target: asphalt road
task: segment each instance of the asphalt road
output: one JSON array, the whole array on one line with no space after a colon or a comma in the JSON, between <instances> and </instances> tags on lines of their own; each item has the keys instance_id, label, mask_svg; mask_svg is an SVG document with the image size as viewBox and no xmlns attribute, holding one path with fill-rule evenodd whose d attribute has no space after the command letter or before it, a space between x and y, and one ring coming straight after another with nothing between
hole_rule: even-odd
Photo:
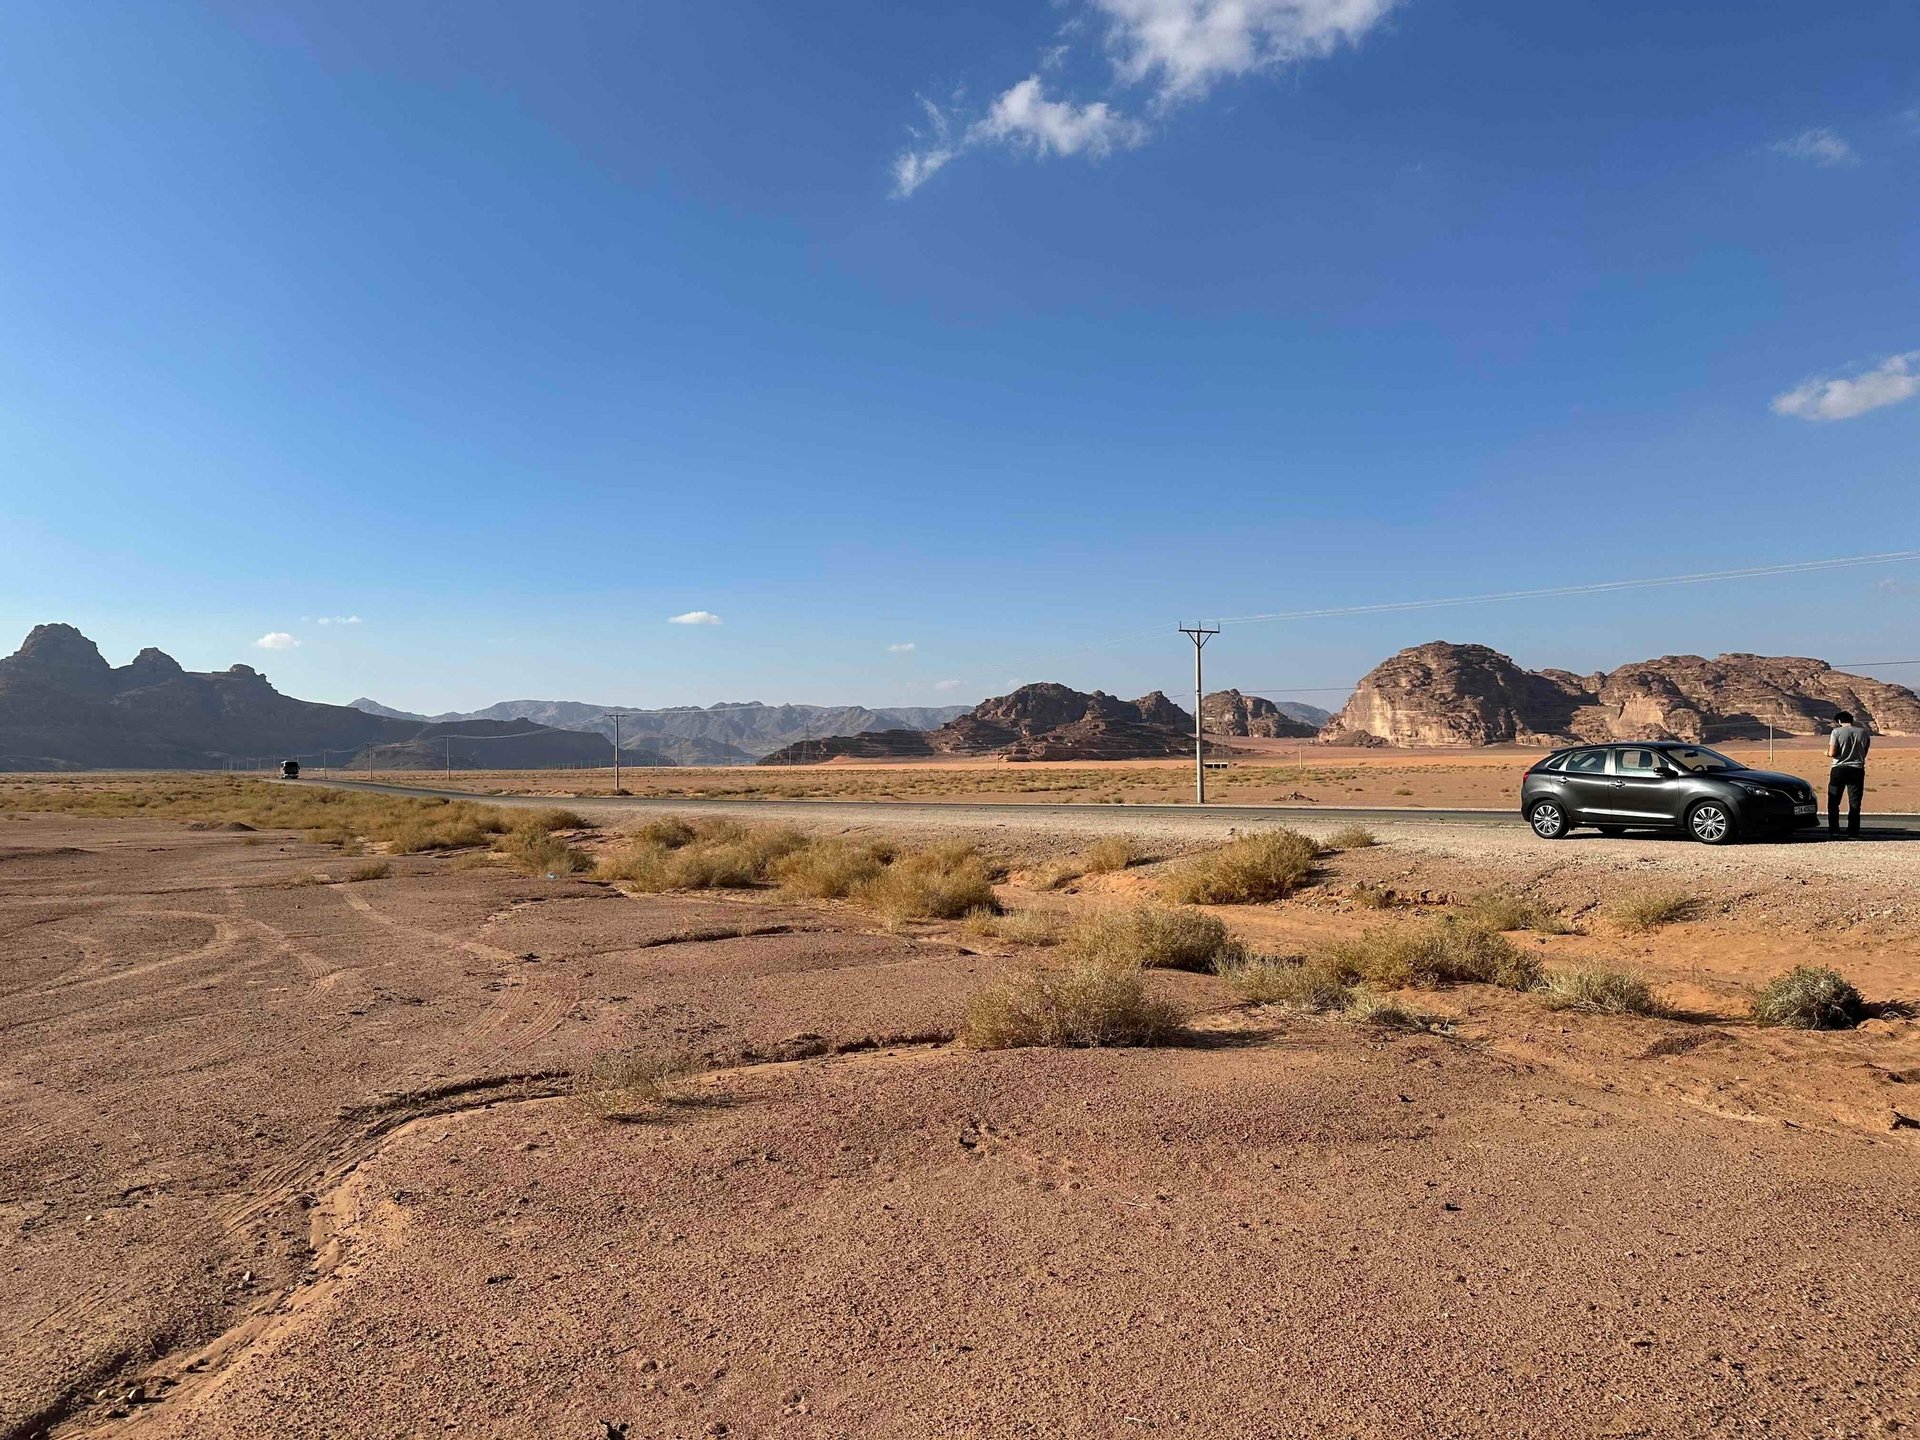
<instances>
[{"instance_id":1,"label":"asphalt road","mask_svg":"<svg viewBox=\"0 0 1920 1440\"><path fill-rule=\"evenodd\" d=\"M564 797L508 795L373 782L303 777L293 783L412 797L470 801L505 807L563 807L583 813L612 816L694 811L759 819L804 817L855 824L887 821L944 825L1016 825L1022 828L1075 828L1073 821L1104 831L1124 828L1129 816L1137 822L1176 822L1180 827L1225 832L1253 824L1307 820L1374 825L1412 822L1498 829L1525 829L1525 822L1515 810L1210 804L1203 809L1187 804L1103 805L1059 802L859 801L828 799L729 799L581 796ZM1888 814L1864 819L1864 825L1877 838L1920 836L1920 814Z\"/></svg>"}]
</instances>

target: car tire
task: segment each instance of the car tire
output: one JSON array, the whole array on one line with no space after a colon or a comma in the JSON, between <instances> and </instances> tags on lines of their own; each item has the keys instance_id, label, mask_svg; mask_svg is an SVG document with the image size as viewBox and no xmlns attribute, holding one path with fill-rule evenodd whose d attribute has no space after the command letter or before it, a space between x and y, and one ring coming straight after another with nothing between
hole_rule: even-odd
<instances>
[{"instance_id":1,"label":"car tire","mask_svg":"<svg viewBox=\"0 0 1920 1440\"><path fill-rule=\"evenodd\" d=\"M1722 845L1732 843L1736 837L1736 823L1731 809L1723 801L1707 800L1698 802L1688 809L1685 819L1686 832L1695 840L1708 845Z\"/></svg>"},{"instance_id":2,"label":"car tire","mask_svg":"<svg viewBox=\"0 0 1920 1440\"><path fill-rule=\"evenodd\" d=\"M1557 800L1541 800L1532 805L1527 814L1528 823L1538 838L1550 840L1564 839L1570 832L1573 826L1564 808Z\"/></svg>"}]
</instances>

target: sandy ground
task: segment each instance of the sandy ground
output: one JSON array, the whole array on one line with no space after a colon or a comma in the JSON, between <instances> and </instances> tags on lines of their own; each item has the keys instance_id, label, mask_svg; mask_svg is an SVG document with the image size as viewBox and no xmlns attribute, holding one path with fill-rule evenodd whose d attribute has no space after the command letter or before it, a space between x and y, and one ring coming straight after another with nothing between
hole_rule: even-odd
<instances>
[{"instance_id":1,"label":"sandy ground","mask_svg":"<svg viewBox=\"0 0 1920 1440\"><path fill-rule=\"evenodd\" d=\"M1014 957L939 925L885 935L853 911L747 898L630 897L588 882L523 880L447 858L396 858L393 878L348 885L337 853L282 837L187 831L180 823L30 817L0 824L0 1334L0 1435L359 1436L1489 1435L1877 1435L1920 1424L1920 1303L1912 1283L1920 1202L1920 1025L1893 1017L1838 1036L1756 1031L1741 1020L1741 986L1805 957L1833 960L1882 1001L1920 995L1911 913L1920 845L1746 847L1726 857L1689 846L1602 840L1544 848L1503 832L1408 826L1343 856L1297 901L1225 911L1238 931L1276 949L1381 921L1348 898L1359 881L1392 885L1406 910L1432 912L1490 883L1554 894L1589 933L1527 939L1552 957L1630 959L1687 1009L1682 1020L1580 1018L1473 986L1422 999L1455 1021L1452 1034L1400 1036L1238 1007L1216 979L1156 977L1195 1017L1185 1044L1149 1052L977 1054L947 1043L968 991ZM599 1047L638 1041L695 1049L713 1068L646 1124L606 1124L563 1095L566 1071ZM1641 938L1611 928L1600 907L1648 874L1691 876L1699 918ZM1086 836L987 832L1015 860L1006 900L1064 907L1137 892L1139 870L1036 893L1017 866Z\"/></svg>"},{"instance_id":2,"label":"sandy ground","mask_svg":"<svg viewBox=\"0 0 1920 1440\"><path fill-rule=\"evenodd\" d=\"M1018 763L982 759L899 763L837 761L821 766L622 769L620 786L636 796L737 798L964 799L982 802L1036 800L1094 803L1164 803L1190 800L1194 789L1191 760ZM1208 772L1209 797L1224 803L1513 809L1524 771L1545 752L1515 745L1474 749L1367 749L1244 739L1224 770ZM375 780L475 790L564 795L611 794L614 776L611 770L377 772ZM1869 811L1920 813L1920 738L1881 738L1875 740L1865 805ZM1770 762L1766 744L1730 743L1715 747L1745 763L1806 777L1824 794L1827 769L1823 740L1801 738L1777 742Z\"/></svg>"}]
</instances>

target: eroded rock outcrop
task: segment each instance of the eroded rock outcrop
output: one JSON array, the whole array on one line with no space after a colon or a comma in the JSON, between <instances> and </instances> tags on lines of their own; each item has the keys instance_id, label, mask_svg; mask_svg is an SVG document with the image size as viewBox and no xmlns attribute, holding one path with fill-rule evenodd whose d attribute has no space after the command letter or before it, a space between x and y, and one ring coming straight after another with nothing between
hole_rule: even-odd
<instances>
[{"instance_id":1,"label":"eroded rock outcrop","mask_svg":"<svg viewBox=\"0 0 1920 1440\"><path fill-rule=\"evenodd\" d=\"M1712 659L1683 655L1662 657L1583 677L1564 670L1529 671L1487 646L1434 642L1402 651L1370 672L1320 734L1329 743L1411 746L1465 746L1503 743L1548 744L1617 739L1673 738L1701 742L1765 738L1770 723L1777 735L1823 734L1836 708L1849 709L1881 735L1920 734L1920 698L1906 687L1839 671L1817 659L1732 653Z\"/></svg>"},{"instance_id":2,"label":"eroded rock outcrop","mask_svg":"<svg viewBox=\"0 0 1920 1440\"><path fill-rule=\"evenodd\" d=\"M1244 695L1235 688L1206 694L1203 704L1204 728L1208 735L1254 738L1309 738L1317 734L1317 727L1291 718L1272 701L1259 696Z\"/></svg>"}]
</instances>

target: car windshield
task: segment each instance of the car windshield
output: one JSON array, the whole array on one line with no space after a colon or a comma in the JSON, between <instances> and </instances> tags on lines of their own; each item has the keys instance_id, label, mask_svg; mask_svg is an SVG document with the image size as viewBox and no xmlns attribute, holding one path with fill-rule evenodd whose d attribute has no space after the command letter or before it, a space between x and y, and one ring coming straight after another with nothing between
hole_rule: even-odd
<instances>
[{"instance_id":1,"label":"car windshield","mask_svg":"<svg viewBox=\"0 0 1920 1440\"><path fill-rule=\"evenodd\" d=\"M1664 752L1669 760L1692 773L1707 773L1745 769L1744 764L1704 747L1671 747Z\"/></svg>"}]
</instances>

